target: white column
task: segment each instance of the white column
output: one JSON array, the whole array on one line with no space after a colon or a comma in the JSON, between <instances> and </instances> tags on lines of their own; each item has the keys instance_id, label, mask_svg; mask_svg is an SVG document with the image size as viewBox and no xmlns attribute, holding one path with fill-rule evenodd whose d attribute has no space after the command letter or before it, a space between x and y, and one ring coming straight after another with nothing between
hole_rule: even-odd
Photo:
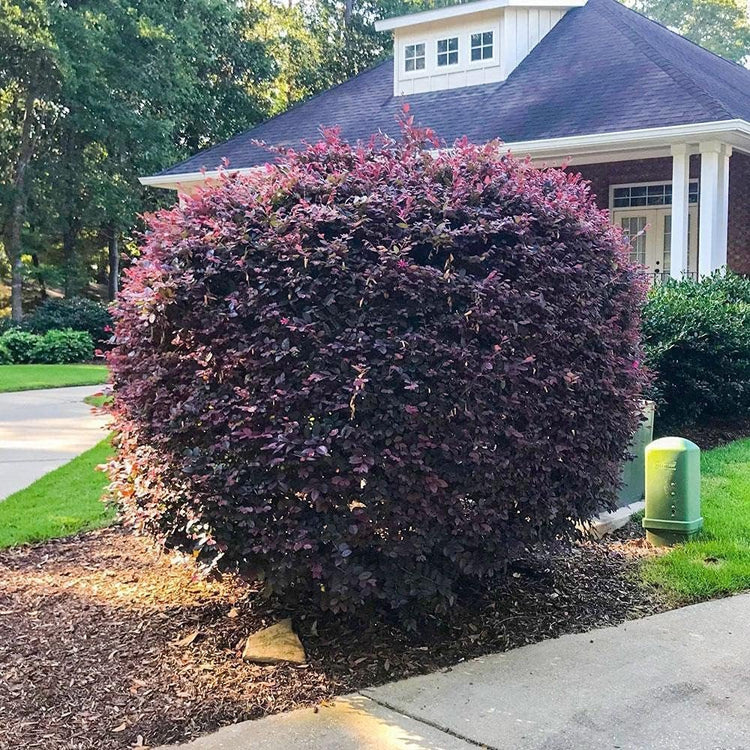
<instances>
[{"instance_id":1,"label":"white column","mask_svg":"<svg viewBox=\"0 0 750 750\"><path fill-rule=\"evenodd\" d=\"M719 219L717 227L715 262L717 267L725 267L727 263L728 221L729 197L729 164L732 151L732 147L726 144L722 144L722 150L719 156Z\"/></svg>"},{"instance_id":2,"label":"white column","mask_svg":"<svg viewBox=\"0 0 750 750\"><path fill-rule=\"evenodd\" d=\"M725 266L727 262L728 210L729 198L729 161L732 151L730 146L714 141L700 143L701 165L700 191L699 246L699 274L703 276Z\"/></svg>"},{"instance_id":3,"label":"white column","mask_svg":"<svg viewBox=\"0 0 750 750\"><path fill-rule=\"evenodd\" d=\"M673 164L672 173L672 202L671 225L671 265L670 276L679 280L688 269L689 184L689 169L690 155L687 144L675 144L671 148Z\"/></svg>"}]
</instances>

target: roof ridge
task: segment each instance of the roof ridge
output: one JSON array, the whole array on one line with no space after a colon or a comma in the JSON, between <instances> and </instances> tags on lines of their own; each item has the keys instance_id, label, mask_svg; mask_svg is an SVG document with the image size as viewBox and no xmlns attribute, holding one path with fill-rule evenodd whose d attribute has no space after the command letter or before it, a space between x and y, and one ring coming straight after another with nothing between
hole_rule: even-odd
<instances>
[{"instance_id":1,"label":"roof ridge","mask_svg":"<svg viewBox=\"0 0 750 750\"><path fill-rule=\"evenodd\" d=\"M640 50L678 84L684 86L687 82L692 90L692 95L716 113L717 119L724 119L720 115L731 118L733 113L717 98L697 81L670 62L630 21L627 13L633 13L648 22L667 31L682 40L689 42L703 51L710 52L699 45L633 9L624 5L617 0L604 1L595 3L595 8L600 11L607 17L607 21L618 31L627 35ZM615 18L624 20L625 26L616 24ZM612 2L620 6L616 12L612 7ZM729 62L720 56L714 55L725 62ZM620 9L625 12L620 14Z\"/></svg>"}]
</instances>

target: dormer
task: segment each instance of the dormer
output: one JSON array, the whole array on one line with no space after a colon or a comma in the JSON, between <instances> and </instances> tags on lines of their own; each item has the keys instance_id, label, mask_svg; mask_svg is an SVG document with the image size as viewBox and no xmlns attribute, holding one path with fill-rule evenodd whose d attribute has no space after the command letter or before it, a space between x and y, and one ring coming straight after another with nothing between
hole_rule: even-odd
<instances>
[{"instance_id":1,"label":"dormer","mask_svg":"<svg viewBox=\"0 0 750 750\"><path fill-rule=\"evenodd\" d=\"M398 96L502 81L508 76L569 9L585 5L586 0L477 0L467 3L376 21L375 28L379 31L394 31L394 95Z\"/></svg>"}]
</instances>

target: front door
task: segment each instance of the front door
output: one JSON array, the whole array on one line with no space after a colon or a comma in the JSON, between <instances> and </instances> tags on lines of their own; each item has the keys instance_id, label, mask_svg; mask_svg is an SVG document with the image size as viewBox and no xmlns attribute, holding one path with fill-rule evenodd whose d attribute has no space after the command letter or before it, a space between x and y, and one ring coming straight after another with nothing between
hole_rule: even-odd
<instances>
[{"instance_id":1,"label":"front door","mask_svg":"<svg viewBox=\"0 0 750 750\"><path fill-rule=\"evenodd\" d=\"M612 220L614 224L621 226L631 242L630 260L644 266L648 271L659 276L668 276L671 270L671 208L630 208L612 211ZM688 270L694 274L697 270L697 206L689 208L688 247Z\"/></svg>"}]
</instances>

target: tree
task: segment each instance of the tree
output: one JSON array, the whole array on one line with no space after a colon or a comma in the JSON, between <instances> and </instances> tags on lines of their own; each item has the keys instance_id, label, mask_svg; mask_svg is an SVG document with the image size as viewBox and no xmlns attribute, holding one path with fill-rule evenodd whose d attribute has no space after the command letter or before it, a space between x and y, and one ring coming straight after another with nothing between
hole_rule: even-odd
<instances>
[{"instance_id":1,"label":"tree","mask_svg":"<svg viewBox=\"0 0 750 750\"><path fill-rule=\"evenodd\" d=\"M650 18L658 21L704 47L732 61L741 62L747 59L750 54L750 26L745 0L632 0L626 3Z\"/></svg>"},{"instance_id":2,"label":"tree","mask_svg":"<svg viewBox=\"0 0 750 750\"><path fill-rule=\"evenodd\" d=\"M59 95L60 73L57 48L51 32L49 15L44 0L0 0L0 195L2 206L0 217L3 244L11 267L11 294L12 316L14 320L22 319L22 234L28 196L30 165L48 141L51 129L61 110Z\"/></svg>"}]
</instances>

